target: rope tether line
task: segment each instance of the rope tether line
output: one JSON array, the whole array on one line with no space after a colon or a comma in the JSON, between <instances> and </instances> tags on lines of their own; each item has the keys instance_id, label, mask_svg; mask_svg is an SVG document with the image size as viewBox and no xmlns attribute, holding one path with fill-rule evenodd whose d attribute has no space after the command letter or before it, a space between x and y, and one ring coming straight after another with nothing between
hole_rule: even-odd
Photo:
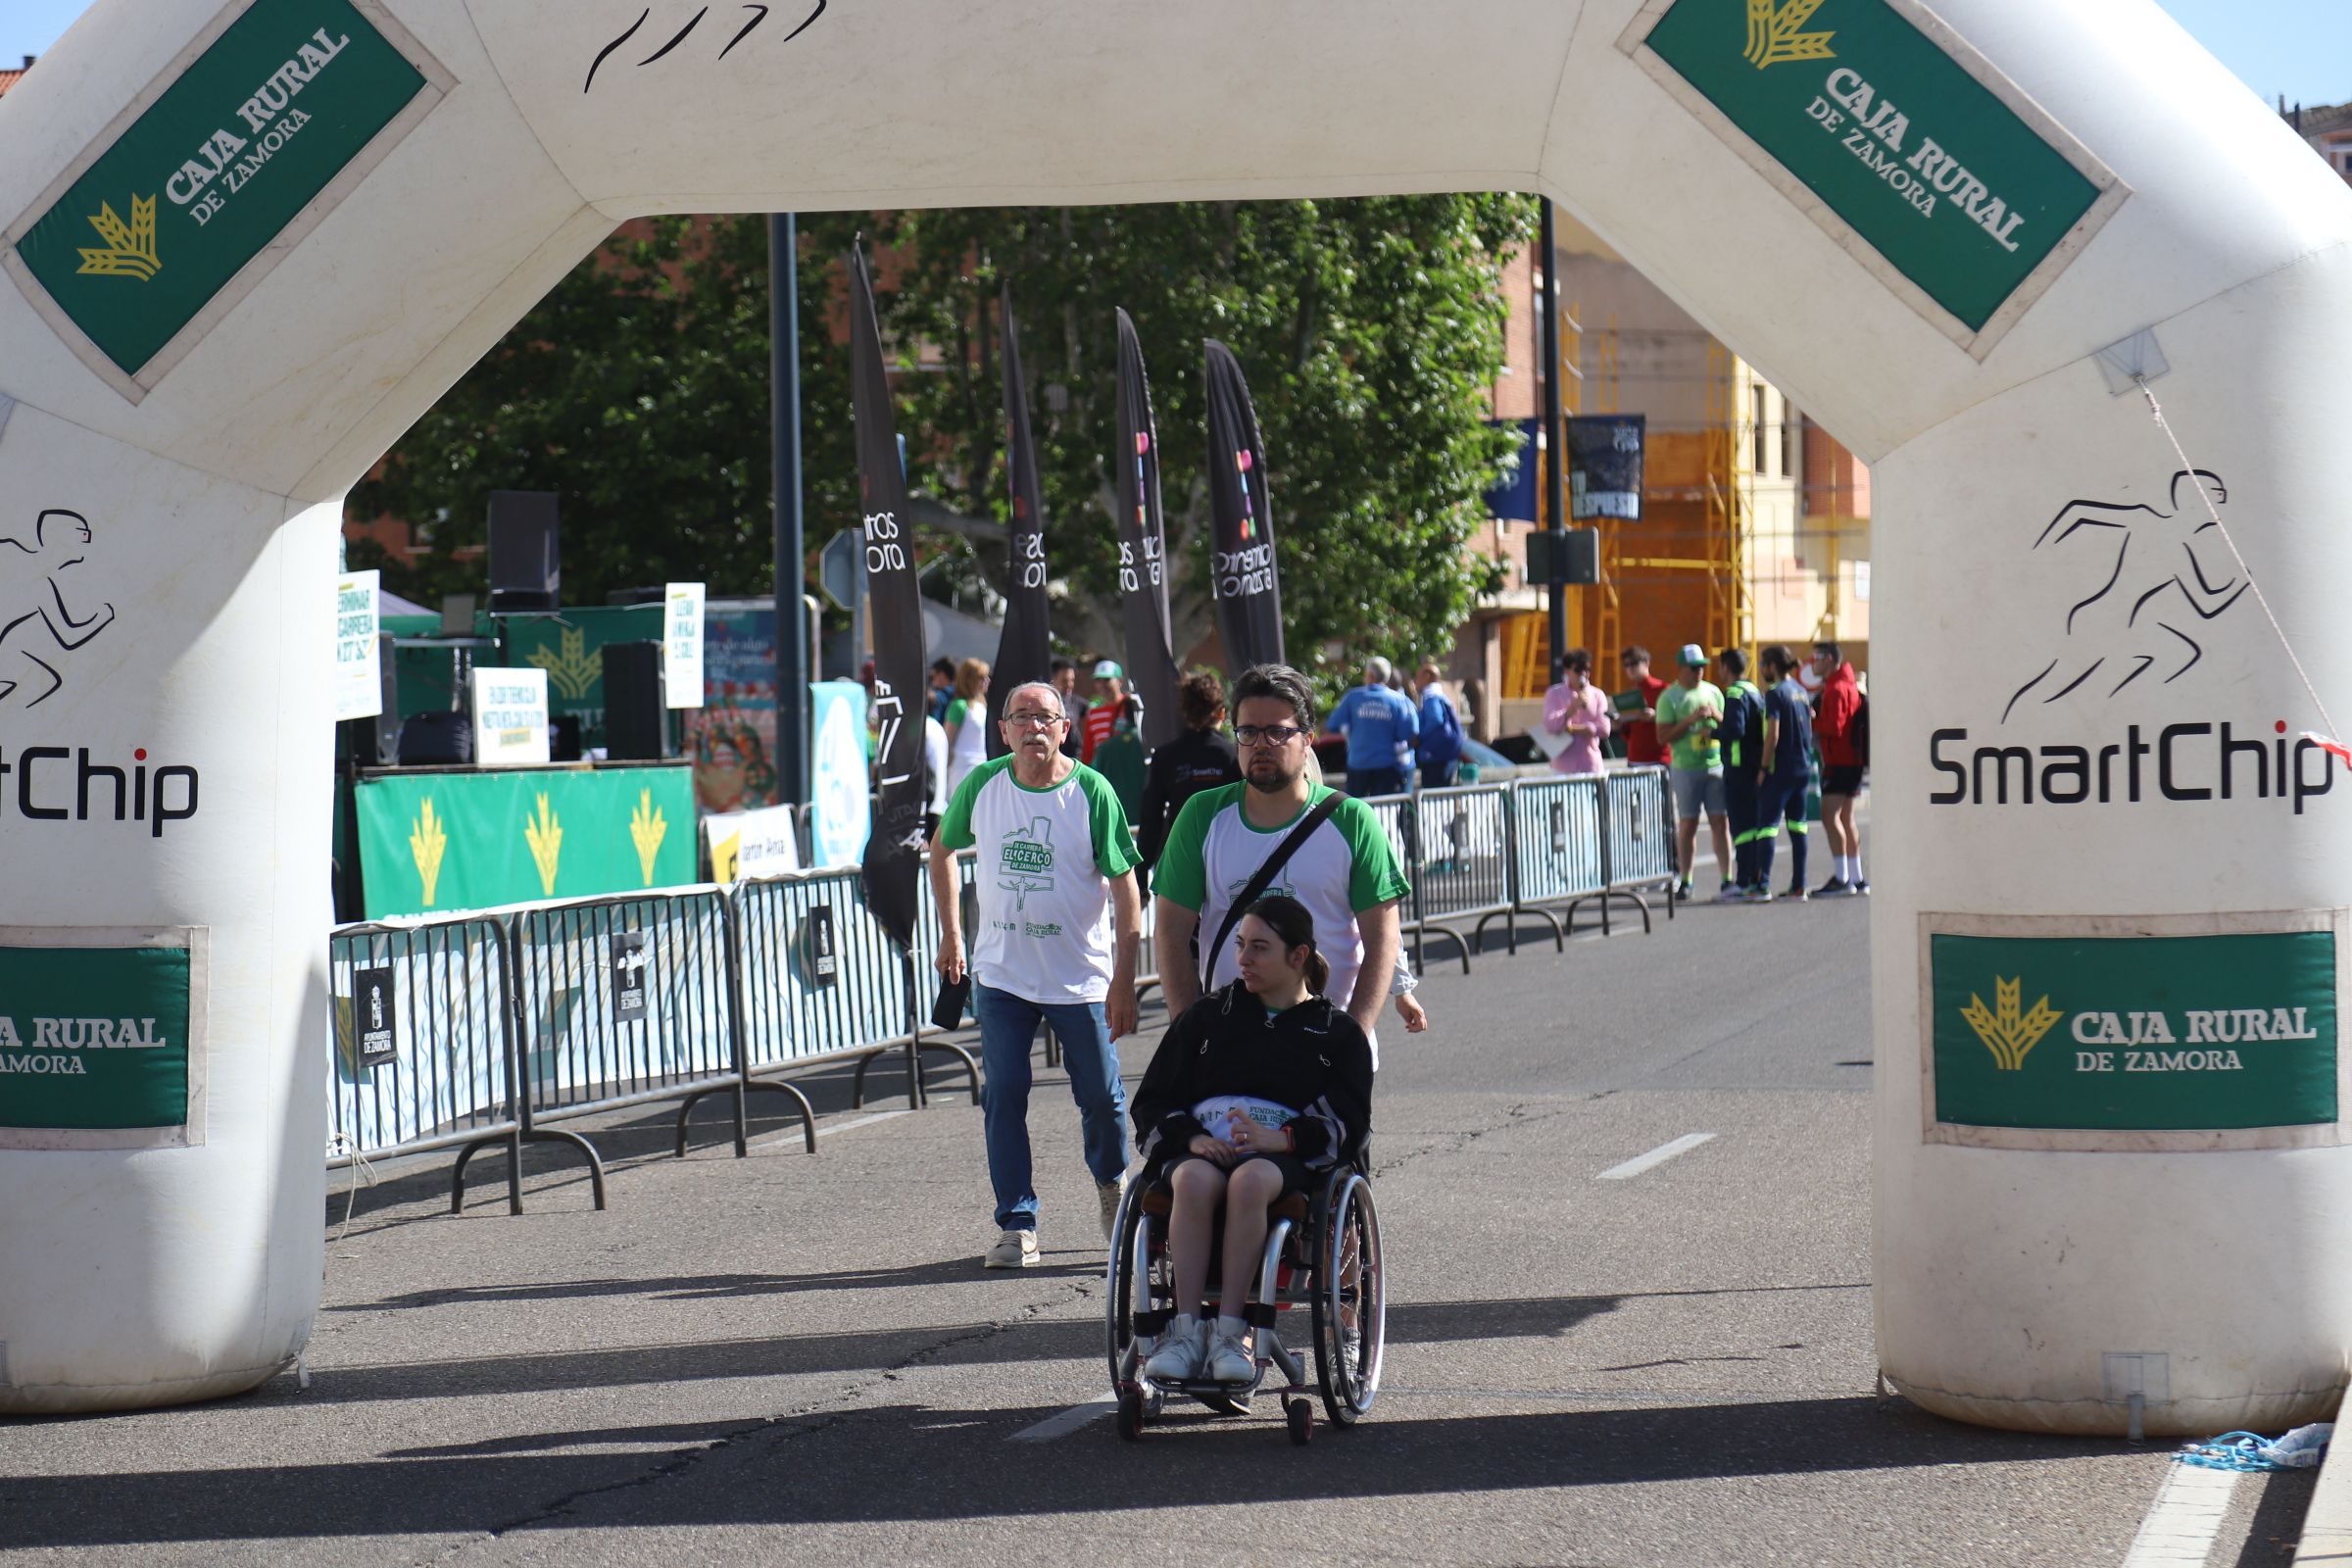
<instances>
[{"instance_id":1,"label":"rope tether line","mask_svg":"<svg viewBox=\"0 0 2352 1568\"><path fill-rule=\"evenodd\" d=\"M2186 472L2239 569L2325 726L2326 734L2305 730L2300 734L2352 766L2352 749L2336 738L2337 732L2324 703L2229 529L2204 483L2202 472L2192 464L2146 382L2145 373L2134 373L2132 378L2147 403L2156 423L2173 447L2182 471Z\"/></svg>"}]
</instances>

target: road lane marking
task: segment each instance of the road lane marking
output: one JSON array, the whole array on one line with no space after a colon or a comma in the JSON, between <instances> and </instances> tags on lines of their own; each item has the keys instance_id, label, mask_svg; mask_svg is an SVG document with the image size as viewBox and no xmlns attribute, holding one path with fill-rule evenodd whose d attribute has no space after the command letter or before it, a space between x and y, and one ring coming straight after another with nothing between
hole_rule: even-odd
<instances>
[{"instance_id":1,"label":"road lane marking","mask_svg":"<svg viewBox=\"0 0 2352 1568\"><path fill-rule=\"evenodd\" d=\"M2227 1514L2240 1473L2174 1463L2125 1559L2123 1568L2162 1568L2166 1565L2203 1565L2207 1561Z\"/></svg>"},{"instance_id":2,"label":"road lane marking","mask_svg":"<svg viewBox=\"0 0 2352 1568\"><path fill-rule=\"evenodd\" d=\"M1006 1441L1018 1443L1042 1443L1054 1440L1078 1429L1115 1409L1117 1398L1116 1394L1104 1394L1080 1404L1075 1405L1010 1436Z\"/></svg>"},{"instance_id":3,"label":"road lane marking","mask_svg":"<svg viewBox=\"0 0 2352 1568\"><path fill-rule=\"evenodd\" d=\"M865 1114L843 1122L818 1126L815 1135L820 1138L831 1134L912 1113L907 1108ZM755 1142L748 1147L757 1149L803 1142L803 1132L797 1128L792 1131Z\"/></svg>"},{"instance_id":4,"label":"road lane marking","mask_svg":"<svg viewBox=\"0 0 2352 1568\"><path fill-rule=\"evenodd\" d=\"M1625 1180L1642 1174L1671 1159L1715 1138L1716 1134L1708 1132L1684 1135L1644 1153L1601 1172L1597 1179L1608 1180Z\"/></svg>"}]
</instances>

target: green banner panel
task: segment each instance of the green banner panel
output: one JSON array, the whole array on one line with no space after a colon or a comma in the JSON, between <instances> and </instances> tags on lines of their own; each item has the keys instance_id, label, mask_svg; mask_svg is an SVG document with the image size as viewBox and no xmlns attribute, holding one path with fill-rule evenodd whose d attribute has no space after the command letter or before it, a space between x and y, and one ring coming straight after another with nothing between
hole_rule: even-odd
<instances>
[{"instance_id":1,"label":"green banner panel","mask_svg":"<svg viewBox=\"0 0 2352 1568\"><path fill-rule=\"evenodd\" d=\"M190 1092L191 959L182 947L24 947L0 946L0 1127L41 1129L176 1128L187 1122Z\"/></svg>"},{"instance_id":2,"label":"green banner panel","mask_svg":"<svg viewBox=\"0 0 2352 1568\"><path fill-rule=\"evenodd\" d=\"M659 767L525 769L421 773L361 781L357 788L366 915L369 918L480 907L548 898L582 898L695 882L698 860L691 768L682 763Z\"/></svg>"},{"instance_id":3,"label":"green banner panel","mask_svg":"<svg viewBox=\"0 0 2352 1568\"><path fill-rule=\"evenodd\" d=\"M17 247L24 263L64 313L118 367L133 376L301 214L427 85L423 74L345 0L255 0L25 232Z\"/></svg>"},{"instance_id":4,"label":"green banner panel","mask_svg":"<svg viewBox=\"0 0 2352 1568\"><path fill-rule=\"evenodd\" d=\"M1936 1120L1987 1127L2118 1130L2218 1130L2333 1123L2337 1118L2336 936L2323 931L2180 937L2051 938L1930 936Z\"/></svg>"},{"instance_id":5,"label":"green banner panel","mask_svg":"<svg viewBox=\"0 0 2352 1568\"><path fill-rule=\"evenodd\" d=\"M1646 46L1911 282L1973 330L1982 328L2099 198L2099 186L1888 0L1677 0L1646 36Z\"/></svg>"}]
</instances>

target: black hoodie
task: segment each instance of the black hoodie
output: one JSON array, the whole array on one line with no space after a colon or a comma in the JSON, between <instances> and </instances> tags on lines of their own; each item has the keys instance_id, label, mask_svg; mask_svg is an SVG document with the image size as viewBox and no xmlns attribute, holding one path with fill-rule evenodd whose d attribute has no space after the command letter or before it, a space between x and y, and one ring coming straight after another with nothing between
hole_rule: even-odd
<instances>
[{"instance_id":1,"label":"black hoodie","mask_svg":"<svg viewBox=\"0 0 2352 1568\"><path fill-rule=\"evenodd\" d=\"M1238 980L1197 1002L1166 1031L1130 1105L1145 1159L1174 1156L1206 1129L1193 1114L1192 1106L1213 1096L1249 1096L1296 1109L1296 1152L1310 1169L1327 1169L1368 1133L1373 1070L1369 1041L1348 1012L1319 995L1274 1014Z\"/></svg>"}]
</instances>

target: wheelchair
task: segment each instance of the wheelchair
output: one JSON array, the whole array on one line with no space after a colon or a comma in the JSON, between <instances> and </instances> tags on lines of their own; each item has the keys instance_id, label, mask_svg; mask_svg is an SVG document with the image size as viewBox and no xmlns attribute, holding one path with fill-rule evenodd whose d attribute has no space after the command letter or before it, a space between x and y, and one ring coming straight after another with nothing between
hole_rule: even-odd
<instances>
[{"instance_id":1,"label":"wheelchair","mask_svg":"<svg viewBox=\"0 0 2352 1568\"><path fill-rule=\"evenodd\" d=\"M1309 1394L1317 1394L1332 1424L1350 1427L1371 1411L1378 1394L1385 1347L1385 1256L1361 1145L1343 1159L1313 1197L1288 1192L1268 1209L1268 1233L1245 1315L1253 1335L1254 1378L1247 1387L1202 1380L1161 1384L1142 1371L1153 1340L1176 1312L1173 1265L1165 1237L1174 1198L1167 1182L1132 1183L1118 1212L1106 1281L1109 1370L1121 1439L1138 1442L1146 1425L1160 1418L1170 1397L1189 1397L1221 1414L1247 1414L1253 1395L1264 1390L1280 1396L1292 1443L1307 1445L1316 1426ZM1302 1356L1283 1340L1282 1325L1306 1306L1315 1380L1310 1386ZM1223 1212L1211 1240L1211 1266L1203 1301L1189 1304L1213 1318L1220 1288Z\"/></svg>"}]
</instances>

